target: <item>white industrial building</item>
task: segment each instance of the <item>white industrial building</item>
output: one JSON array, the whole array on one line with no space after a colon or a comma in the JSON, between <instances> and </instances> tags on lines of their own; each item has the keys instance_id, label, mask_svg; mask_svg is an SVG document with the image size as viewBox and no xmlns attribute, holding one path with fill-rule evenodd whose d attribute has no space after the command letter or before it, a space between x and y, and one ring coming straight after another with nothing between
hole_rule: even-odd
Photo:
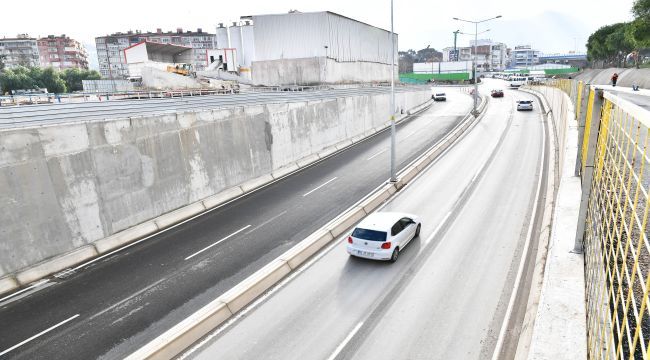
<instances>
[{"instance_id":1,"label":"white industrial building","mask_svg":"<svg viewBox=\"0 0 650 360\"><path fill-rule=\"evenodd\" d=\"M435 62L431 62L413 63L413 72L416 74L430 74L457 73L471 73L473 68L472 61L468 60L462 61L451 61Z\"/></svg>"},{"instance_id":2,"label":"white industrial building","mask_svg":"<svg viewBox=\"0 0 650 360\"><path fill-rule=\"evenodd\" d=\"M391 32L334 13L325 11L321 12L303 13L294 11L286 14L245 16L237 23L227 29L221 25L217 28L216 41L216 49L235 48L239 73L250 78L255 85L299 85L384 82L390 81L391 71ZM398 42L395 34L395 47L392 56L397 59ZM394 75L397 79L397 63Z\"/></svg>"}]
</instances>

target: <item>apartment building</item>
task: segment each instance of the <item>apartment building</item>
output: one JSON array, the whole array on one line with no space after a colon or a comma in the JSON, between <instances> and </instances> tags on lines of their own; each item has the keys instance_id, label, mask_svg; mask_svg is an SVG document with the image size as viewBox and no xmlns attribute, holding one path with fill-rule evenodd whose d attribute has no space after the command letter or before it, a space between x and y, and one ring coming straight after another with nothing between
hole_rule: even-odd
<instances>
[{"instance_id":1,"label":"apartment building","mask_svg":"<svg viewBox=\"0 0 650 360\"><path fill-rule=\"evenodd\" d=\"M517 68L525 68L531 66L536 65L540 63L540 51L533 49L531 45L519 45L514 48L511 52L510 59L510 66Z\"/></svg>"},{"instance_id":2,"label":"apartment building","mask_svg":"<svg viewBox=\"0 0 650 360\"><path fill-rule=\"evenodd\" d=\"M206 33L200 28L195 31L184 31L179 27L175 32L169 31L164 33L161 28L154 32L129 31L125 33L120 32L95 38L100 72L103 78L120 79L129 77L129 73L124 54L124 50L139 43L146 42L177 45L192 48L191 62L195 70L200 71L205 69L208 64L207 50L215 48L215 34Z\"/></svg>"},{"instance_id":3,"label":"apartment building","mask_svg":"<svg viewBox=\"0 0 650 360\"><path fill-rule=\"evenodd\" d=\"M4 56L4 63L6 68L10 69L17 66L36 67L40 66L39 50L36 38L33 38L26 34L20 34L14 38L0 38L0 55Z\"/></svg>"},{"instance_id":4,"label":"apartment building","mask_svg":"<svg viewBox=\"0 0 650 360\"><path fill-rule=\"evenodd\" d=\"M42 67L52 67L60 70L72 68L84 69L88 69L88 55L84 47L77 41L68 37L65 34L60 36L50 35L46 37L38 39L38 49L40 57L40 63Z\"/></svg>"},{"instance_id":5,"label":"apartment building","mask_svg":"<svg viewBox=\"0 0 650 360\"><path fill-rule=\"evenodd\" d=\"M473 61L474 57L474 45L476 45L476 54L477 68L481 71L502 71L508 66L508 54L506 44L493 41L489 39L480 39L477 41L470 41L470 46L456 48L457 58L454 54L454 47L448 47L443 49L443 61Z\"/></svg>"}]
</instances>

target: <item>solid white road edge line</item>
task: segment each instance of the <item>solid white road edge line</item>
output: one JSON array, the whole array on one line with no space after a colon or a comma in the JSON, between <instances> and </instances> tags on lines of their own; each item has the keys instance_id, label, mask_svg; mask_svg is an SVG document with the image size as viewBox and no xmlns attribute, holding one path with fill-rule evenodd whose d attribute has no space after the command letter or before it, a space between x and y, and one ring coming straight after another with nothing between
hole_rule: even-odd
<instances>
[{"instance_id":1,"label":"solid white road edge line","mask_svg":"<svg viewBox=\"0 0 650 360\"><path fill-rule=\"evenodd\" d=\"M205 251L232 237L245 230L252 226L248 225L244 227L229 235L214 243L195 253L185 258L185 260L188 260Z\"/></svg>"},{"instance_id":2,"label":"solid white road edge line","mask_svg":"<svg viewBox=\"0 0 650 360\"><path fill-rule=\"evenodd\" d=\"M285 210L269 219L265 221L259 225L246 232L246 234L249 234L268 224L287 213L287 210Z\"/></svg>"},{"instance_id":3,"label":"solid white road edge line","mask_svg":"<svg viewBox=\"0 0 650 360\"><path fill-rule=\"evenodd\" d=\"M331 360L335 359L338 355L352 338L358 331L361 327L363 324L363 322L359 322L347 336L339 345L334 351L328 358L327 360Z\"/></svg>"},{"instance_id":4,"label":"solid white road edge line","mask_svg":"<svg viewBox=\"0 0 650 360\"><path fill-rule=\"evenodd\" d=\"M49 282L50 281L46 279L38 282L26 288L9 295L2 298L0 298L0 304L4 302L4 301L16 296L20 295L20 294L25 292L42 285Z\"/></svg>"},{"instance_id":5,"label":"solid white road edge line","mask_svg":"<svg viewBox=\"0 0 650 360\"><path fill-rule=\"evenodd\" d=\"M77 314L73 316L37 334L15 345L8 349L1 352L0 351L0 356L1 356L27 343L53 330L56 328L61 326L67 323L80 316L81 315Z\"/></svg>"},{"instance_id":6,"label":"solid white road edge line","mask_svg":"<svg viewBox=\"0 0 650 360\"><path fill-rule=\"evenodd\" d=\"M430 236L425 239L424 243L425 245L429 243L438 233L442 227L444 225L445 225L448 219L452 213L453 209L448 212Z\"/></svg>"},{"instance_id":7,"label":"solid white road edge line","mask_svg":"<svg viewBox=\"0 0 650 360\"><path fill-rule=\"evenodd\" d=\"M539 173L540 174L534 202L533 205L533 212L531 215L531 220L527 235L526 241L524 245L524 251L521 258L514 286L499 334L495 348L491 360L498 360L505 339L505 335L507 328L514 306L524 269L525 262L528 255L530 242L531 240L539 199L539 195L541 191L544 164L545 160L546 140L546 136L542 136L542 156L540 164Z\"/></svg>"},{"instance_id":8,"label":"solid white road edge line","mask_svg":"<svg viewBox=\"0 0 650 360\"><path fill-rule=\"evenodd\" d=\"M388 150L388 148L384 148L384 149L376 153L370 157L365 160L369 161L382 154Z\"/></svg>"},{"instance_id":9,"label":"solid white road edge line","mask_svg":"<svg viewBox=\"0 0 650 360\"><path fill-rule=\"evenodd\" d=\"M338 178L339 177L335 177L317 187L310 191L304 194L303 197L305 197L316 191L330 183Z\"/></svg>"}]
</instances>

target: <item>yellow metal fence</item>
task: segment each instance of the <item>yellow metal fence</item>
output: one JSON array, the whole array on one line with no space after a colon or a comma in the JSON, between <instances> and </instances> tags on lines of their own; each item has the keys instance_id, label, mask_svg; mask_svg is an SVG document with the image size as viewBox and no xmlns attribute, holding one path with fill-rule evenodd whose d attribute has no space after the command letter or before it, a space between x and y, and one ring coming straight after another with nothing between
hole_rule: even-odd
<instances>
[{"instance_id":1,"label":"yellow metal fence","mask_svg":"<svg viewBox=\"0 0 650 360\"><path fill-rule=\"evenodd\" d=\"M647 227L650 184L650 173L648 148L650 116L648 112L613 94L600 92L592 88L586 97L583 92L584 84L569 80L554 80L547 84L561 89L570 96L576 105L576 116L585 126L582 141L581 164L583 182L587 171L593 171L586 213L584 238L588 355L590 359L648 359L648 349L650 345L650 308L649 303L650 275L650 246ZM590 133L595 120L599 122L597 139ZM589 149L594 147L590 140L596 144L592 154L593 164L587 163ZM583 101L587 101L584 117L581 110ZM594 106L597 100L601 107Z\"/></svg>"}]
</instances>

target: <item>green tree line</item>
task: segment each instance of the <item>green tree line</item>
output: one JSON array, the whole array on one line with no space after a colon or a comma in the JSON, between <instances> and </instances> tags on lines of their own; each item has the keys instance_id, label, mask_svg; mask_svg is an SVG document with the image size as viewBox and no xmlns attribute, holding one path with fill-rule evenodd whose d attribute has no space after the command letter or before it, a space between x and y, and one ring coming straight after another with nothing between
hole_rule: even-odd
<instances>
[{"instance_id":1,"label":"green tree line","mask_svg":"<svg viewBox=\"0 0 650 360\"><path fill-rule=\"evenodd\" d=\"M63 93L83 90L82 80L97 80L102 78L98 71L73 68L60 71L50 68L27 67L19 66L9 69L5 68L0 58L0 94L11 93L12 90L43 88L47 88L49 93Z\"/></svg>"},{"instance_id":2,"label":"green tree line","mask_svg":"<svg viewBox=\"0 0 650 360\"><path fill-rule=\"evenodd\" d=\"M590 36L587 43L588 57L590 61L602 61L607 64L620 66L625 64L627 54L650 47L650 0L636 0L633 5L632 11L635 17L633 21L613 24L604 26L599 29ZM634 60L638 67L638 55Z\"/></svg>"}]
</instances>

